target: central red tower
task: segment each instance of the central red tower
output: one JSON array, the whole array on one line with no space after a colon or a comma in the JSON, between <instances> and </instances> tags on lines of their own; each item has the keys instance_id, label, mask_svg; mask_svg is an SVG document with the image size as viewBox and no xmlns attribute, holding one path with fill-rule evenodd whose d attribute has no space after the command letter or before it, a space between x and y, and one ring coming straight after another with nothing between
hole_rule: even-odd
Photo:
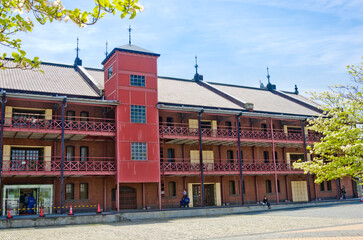
<instances>
[{"instance_id":1,"label":"central red tower","mask_svg":"<svg viewBox=\"0 0 363 240\"><path fill-rule=\"evenodd\" d=\"M121 103L116 108L116 117L117 129L116 142L117 178L119 183L136 183L159 182L160 178L160 168L158 116L157 104L158 100L157 83L157 60L160 55L130 44L115 48L106 58L102 63L104 66L105 80L104 93L106 100L116 100Z\"/></svg>"}]
</instances>

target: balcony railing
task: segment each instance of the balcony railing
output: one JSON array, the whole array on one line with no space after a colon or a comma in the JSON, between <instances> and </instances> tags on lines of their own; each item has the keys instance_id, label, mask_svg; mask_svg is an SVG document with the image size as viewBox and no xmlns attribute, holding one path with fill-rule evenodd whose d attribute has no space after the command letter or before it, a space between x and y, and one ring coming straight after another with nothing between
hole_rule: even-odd
<instances>
[{"instance_id":1,"label":"balcony railing","mask_svg":"<svg viewBox=\"0 0 363 240\"><path fill-rule=\"evenodd\" d=\"M201 169L201 166L199 162L191 162L190 159L172 159L162 159L160 166L161 173L169 172L170 173L199 173ZM203 164L203 168L204 172L216 173L219 172L239 172L240 169L238 160L221 160L215 159L212 163L207 160ZM254 163L251 159L247 160L245 158L242 162L242 172L262 172L271 173L275 171L274 165L272 159L267 160L265 164L264 160L256 160ZM296 172L301 170L293 168L291 164L276 162L276 172Z\"/></svg>"},{"instance_id":2,"label":"balcony railing","mask_svg":"<svg viewBox=\"0 0 363 240\"><path fill-rule=\"evenodd\" d=\"M56 130L62 130L62 116L53 115L51 119L45 119L45 117L41 115L33 114L26 114L26 117L20 113L14 113L12 117L5 117L5 127L25 129L33 129ZM65 119L65 130L89 131L100 132L115 132L115 119L96 118L92 118L88 117L87 118L77 117L72 117L72 119L70 120Z\"/></svg>"},{"instance_id":3,"label":"balcony railing","mask_svg":"<svg viewBox=\"0 0 363 240\"><path fill-rule=\"evenodd\" d=\"M167 125L168 124L164 123L159 126L160 137L195 137L199 136L198 128L190 128L188 124L181 124L175 123ZM213 129L209 126L202 126L202 137L226 138L230 138L232 140L236 140L238 136L237 129L233 127L218 126L217 129ZM251 139L268 140L272 140L271 134L270 130L261 128L242 127L244 128L240 128L240 137L247 140ZM283 129L274 129L273 136L274 140L293 141L303 141L303 134L298 132L289 133L285 133ZM319 141L321 137L321 134L307 134L306 137L307 141Z\"/></svg>"},{"instance_id":4,"label":"balcony railing","mask_svg":"<svg viewBox=\"0 0 363 240\"><path fill-rule=\"evenodd\" d=\"M49 157L49 159L46 157L39 157L36 159L27 158L21 159L12 159L8 156L4 156L2 168L2 172L12 172L12 174L28 172L29 174L36 173L40 172L45 174L48 172L52 172L52 173L61 171L61 157ZM116 172L116 163L114 157L88 157L86 161L80 161L79 158L72 158L69 162L65 157L64 164L64 172L83 172L81 173L90 172Z\"/></svg>"}]
</instances>

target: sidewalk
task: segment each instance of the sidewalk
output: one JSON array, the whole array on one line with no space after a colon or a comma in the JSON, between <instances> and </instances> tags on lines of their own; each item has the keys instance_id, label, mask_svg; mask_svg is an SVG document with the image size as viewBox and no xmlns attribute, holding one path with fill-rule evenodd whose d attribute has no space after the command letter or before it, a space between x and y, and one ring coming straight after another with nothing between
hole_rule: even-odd
<instances>
[{"instance_id":1,"label":"sidewalk","mask_svg":"<svg viewBox=\"0 0 363 240\"><path fill-rule=\"evenodd\" d=\"M53 214L47 215L43 218L39 218L38 215L19 216L15 216L11 219L6 219L6 216L0 217L0 229L27 227L35 227L56 226L65 225L88 224L109 223L125 221L131 221L151 219L161 219L180 218L205 216L222 215L248 213L254 212L271 211L290 209L302 208L319 207L331 205L348 204L356 203L360 204L359 199L345 199L347 200L333 201L320 201L305 203L284 203L277 205L272 204L272 210L260 205L234 206L213 207L199 208L188 208L166 209L161 211L157 210L133 210L118 212L105 212L101 214L91 213L76 213L72 216L68 216L68 214Z\"/></svg>"}]
</instances>

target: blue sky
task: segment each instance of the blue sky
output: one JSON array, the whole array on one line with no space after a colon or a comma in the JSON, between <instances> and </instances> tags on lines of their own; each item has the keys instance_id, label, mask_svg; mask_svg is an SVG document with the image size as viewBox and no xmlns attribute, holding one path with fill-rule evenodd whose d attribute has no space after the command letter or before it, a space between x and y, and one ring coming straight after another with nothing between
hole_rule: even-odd
<instances>
[{"instance_id":1,"label":"blue sky","mask_svg":"<svg viewBox=\"0 0 363 240\"><path fill-rule=\"evenodd\" d=\"M271 81L281 90L293 91L294 85L298 85L300 93L327 90L329 85L349 83L346 65L361 63L363 54L363 0L305 0L301 1L281 0L204 0L192 1L162 0L139 1L146 8L132 20L122 19L117 16L109 15L95 25L80 29L71 23L54 23L43 26L37 25L32 33L22 34L25 49L29 56L39 56L42 61L72 64L75 57L76 37L80 38L80 55L84 66L102 68L101 63L105 56L105 42L108 41L109 52L115 47L128 43L128 25L132 26L132 43L144 48L162 54L157 63L159 76L164 76L191 79L194 74L194 56L198 55L199 73L204 75L204 79L208 81L258 87L260 80L266 84L266 66L270 68ZM70 1L63 1L64 6L70 8L77 6L85 7L93 1Z\"/></svg>"}]
</instances>

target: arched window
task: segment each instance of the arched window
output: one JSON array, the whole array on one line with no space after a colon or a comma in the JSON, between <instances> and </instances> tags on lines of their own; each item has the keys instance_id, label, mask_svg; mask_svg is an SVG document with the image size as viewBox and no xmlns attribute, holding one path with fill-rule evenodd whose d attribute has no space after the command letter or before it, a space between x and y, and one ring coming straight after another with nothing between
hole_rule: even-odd
<instances>
[{"instance_id":1,"label":"arched window","mask_svg":"<svg viewBox=\"0 0 363 240\"><path fill-rule=\"evenodd\" d=\"M169 197L173 197L176 196L176 183L173 181L172 181L168 183Z\"/></svg>"}]
</instances>

